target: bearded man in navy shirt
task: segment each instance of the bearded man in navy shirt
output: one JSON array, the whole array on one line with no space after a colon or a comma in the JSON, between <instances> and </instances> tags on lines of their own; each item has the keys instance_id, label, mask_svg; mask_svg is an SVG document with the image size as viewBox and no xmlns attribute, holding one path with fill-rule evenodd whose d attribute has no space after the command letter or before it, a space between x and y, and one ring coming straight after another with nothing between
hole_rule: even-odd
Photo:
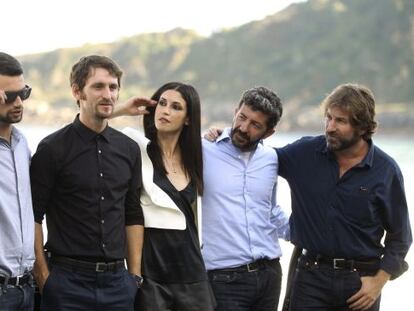
<instances>
[{"instance_id":1,"label":"bearded man in navy shirt","mask_svg":"<svg viewBox=\"0 0 414 311\"><path fill-rule=\"evenodd\" d=\"M303 249L292 282L290 310L379 310L381 290L388 280L398 277L407 270L408 266L404 259L412 242L412 237L402 174L396 162L373 143L372 136L377 126L375 119L375 101L372 92L366 87L353 84L345 84L337 87L325 99L322 104L325 114L325 136L305 137L285 147L277 149L279 164L279 175L287 179L291 190L292 205L291 228L291 242Z\"/></svg>"}]
</instances>

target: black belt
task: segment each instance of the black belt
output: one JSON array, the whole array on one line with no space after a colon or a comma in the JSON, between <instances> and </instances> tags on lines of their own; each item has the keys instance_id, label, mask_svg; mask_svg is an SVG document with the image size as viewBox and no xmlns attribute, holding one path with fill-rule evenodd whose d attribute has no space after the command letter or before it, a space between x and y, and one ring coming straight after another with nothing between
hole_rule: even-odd
<instances>
[{"instance_id":1,"label":"black belt","mask_svg":"<svg viewBox=\"0 0 414 311\"><path fill-rule=\"evenodd\" d=\"M124 260L120 260L111 262L91 262L80 260L74 259L69 257L57 256L52 256L50 260L52 264L67 266L71 268L79 269L92 272L105 272L116 271L120 269L125 268Z\"/></svg>"},{"instance_id":2,"label":"black belt","mask_svg":"<svg viewBox=\"0 0 414 311\"><path fill-rule=\"evenodd\" d=\"M9 277L0 276L0 284L3 285L21 286L24 285L31 283L32 279L32 276L30 272L29 272L19 276L13 277L9 278Z\"/></svg>"},{"instance_id":3,"label":"black belt","mask_svg":"<svg viewBox=\"0 0 414 311\"><path fill-rule=\"evenodd\" d=\"M315 264L328 266L336 270L345 270L343 269L353 270L354 269L364 271L374 271L380 269L380 260L376 258L360 259L356 260L352 259L338 258L332 258L324 256L312 254L308 251L304 249L302 252L302 256L308 261Z\"/></svg>"},{"instance_id":4,"label":"black belt","mask_svg":"<svg viewBox=\"0 0 414 311\"><path fill-rule=\"evenodd\" d=\"M264 269L265 267L274 263L279 262L279 258L268 260L270 259L260 259L254 262L232 268L227 268L214 270L214 271L218 271L239 272L253 272Z\"/></svg>"}]
</instances>

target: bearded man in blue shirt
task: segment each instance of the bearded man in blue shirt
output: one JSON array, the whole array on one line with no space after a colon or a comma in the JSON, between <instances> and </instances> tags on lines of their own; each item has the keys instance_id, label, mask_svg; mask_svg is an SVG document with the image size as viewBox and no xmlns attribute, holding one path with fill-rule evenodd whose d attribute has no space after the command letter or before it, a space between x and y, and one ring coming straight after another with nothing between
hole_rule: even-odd
<instances>
[{"instance_id":1,"label":"bearded man in blue shirt","mask_svg":"<svg viewBox=\"0 0 414 311\"><path fill-rule=\"evenodd\" d=\"M407 270L408 266L404 259L412 242L412 237L402 174L396 162L373 143L372 136L377 126L375 119L375 101L372 92L366 87L353 84L345 84L337 87L325 99L322 104L325 114L325 136L305 137L285 147L277 149L279 161L279 174L287 180L291 189L292 206L291 227L291 242L303 250L293 277L289 311L321 310L379 310L381 290L387 281L397 277Z\"/></svg>"},{"instance_id":2,"label":"bearded man in blue shirt","mask_svg":"<svg viewBox=\"0 0 414 311\"><path fill-rule=\"evenodd\" d=\"M288 218L276 203L276 192L278 169L277 156L273 149L263 145L261 141L274 133L274 129L282 114L281 101L275 93L265 87L256 87L244 93L236 110L232 127L225 129L214 143L203 139L204 183L203 208L203 247L202 252L212 288L216 298L218 311L230 311L277 310L281 285L281 270L279 259L282 253L278 240L281 237L287 239L289 233Z\"/></svg>"},{"instance_id":3,"label":"bearded man in blue shirt","mask_svg":"<svg viewBox=\"0 0 414 311\"><path fill-rule=\"evenodd\" d=\"M8 54L0 52L0 181L0 310L26 311L33 310L34 296L33 279L31 273L35 258L34 249L34 229L31 190L30 186L29 167L31 154L25 136L14 125L22 120L24 108L24 101L29 98L32 89L25 83L22 67L18 60Z\"/></svg>"}]
</instances>

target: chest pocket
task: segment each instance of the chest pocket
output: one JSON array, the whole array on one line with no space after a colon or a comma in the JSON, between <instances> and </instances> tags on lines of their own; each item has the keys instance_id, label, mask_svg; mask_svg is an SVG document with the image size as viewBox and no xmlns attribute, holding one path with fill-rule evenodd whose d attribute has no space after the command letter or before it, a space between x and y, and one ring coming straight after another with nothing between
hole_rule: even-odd
<instances>
[{"instance_id":1,"label":"chest pocket","mask_svg":"<svg viewBox=\"0 0 414 311\"><path fill-rule=\"evenodd\" d=\"M361 187L350 191L346 191L342 190L338 191L337 202L339 209L347 221L357 224L362 227L369 227L376 223L378 218L378 212L374 204L374 195L367 188Z\"/></svg>"}]
</instances>

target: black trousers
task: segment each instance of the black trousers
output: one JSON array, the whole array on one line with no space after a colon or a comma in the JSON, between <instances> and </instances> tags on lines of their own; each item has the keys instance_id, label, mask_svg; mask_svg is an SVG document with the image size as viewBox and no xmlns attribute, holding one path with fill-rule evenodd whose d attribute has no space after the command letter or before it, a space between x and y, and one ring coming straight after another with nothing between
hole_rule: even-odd
<instances>
[{"instance_id":1,"label":"black trousers","mask_svg":"<svg viewBox=\"0 0 414 311\"><path fill-rule=\"evenodd\" d=\"M137 289L137 285L133 276L129 274L124 267L115 271L101 272L84 271L56 264L52 266L49 276L45 284L41 301L41 311L64 311L68 310L85 311L104 311L109 310L113 311L118 310L120 311L133 310L133 305Z\"/></svg>"},{"instance_id":2,"label":"black trousers","mask_svg":"<svg viewBox=\"0 0 414 311\"><path fill-rule=\"evenodd\" d=\"M145 276L145 280L142 287L137 294L135 304L135 311L213 311L215 307L215 300L209 284L207 280L202 282L188 283L160 283Z\"/></svg>"}]
</instances>

